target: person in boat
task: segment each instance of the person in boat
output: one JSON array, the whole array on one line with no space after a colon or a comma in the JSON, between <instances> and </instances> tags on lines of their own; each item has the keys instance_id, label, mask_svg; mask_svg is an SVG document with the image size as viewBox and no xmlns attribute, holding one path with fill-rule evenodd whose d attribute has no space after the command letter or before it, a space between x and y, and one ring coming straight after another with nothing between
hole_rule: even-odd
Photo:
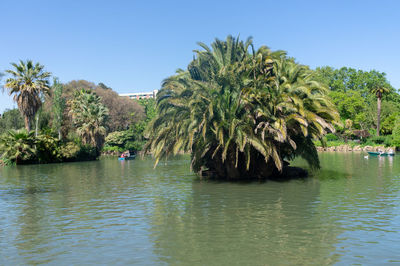
<instances>
[{"instance_id":1,"label":"person in boat","mask_svg":"<svg viewBox=\"0 0 400 266\"><path fill-rule=\"evenodd\" d=\"M394 154L393 148L392 150L391 147L388 151L388 154Z\"/></svg>"}]
</instances>

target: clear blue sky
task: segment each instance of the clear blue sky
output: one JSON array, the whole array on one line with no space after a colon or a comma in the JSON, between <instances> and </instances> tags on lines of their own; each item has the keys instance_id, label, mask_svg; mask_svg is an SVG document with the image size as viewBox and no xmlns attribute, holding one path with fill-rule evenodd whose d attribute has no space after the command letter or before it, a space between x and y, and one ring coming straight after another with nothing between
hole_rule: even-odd
<instances>
[{"instance_id":1,"label":"clear blue sky","mask_svg":"<svg viewBox=\"0 0 400 266\"><path fill-rule=\"evenodd\" d=\"M198 48L195 42L200 41L209 44L216 37L223 39L229 34L240 35L243 39L253 35L255 46L267 45L273 49L282 49L287 51L301 63L314 67L328 65L335 67L348 66L365 70L375 69L386 73L393 86L400 88L400 21L399 17L400 1L357 1L232 1L172 1L99 1L78 1L2 0L0 4L1 13L0 18L0 72L10 67L8 63L28 58L41 63L64 83L74 79L84 79L98 83L102 82L120 93L158 89L162 80L175 72L176 68L185 68L193 56L192 50ZM0 112L13 105L11 99L0 91Z\"/></svg>"}]
</instances>

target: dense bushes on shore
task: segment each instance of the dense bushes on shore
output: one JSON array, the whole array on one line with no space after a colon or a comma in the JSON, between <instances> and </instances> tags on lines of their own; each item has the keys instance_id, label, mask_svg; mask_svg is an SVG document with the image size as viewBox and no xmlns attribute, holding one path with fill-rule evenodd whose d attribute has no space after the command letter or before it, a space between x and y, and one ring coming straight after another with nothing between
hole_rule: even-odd
<instances>
[{"instance_id":1,"label":"dense bushes on shore","mask_svg":"<svg viewBox=\"0 0 400 266\"><path fill-rule=\"evenodd\" d=\"M56 136L48 134L43 134L36 136L33 131L29 132L23 129L21 130L11 130L4 134L0 138L0 147L1 155L0 159L3 164L20 164L43 163L71 162L75 161L94 160L99 156L99 150L95 147L89 145L85 145L79 142L59 140Z\"/></svg>"}]
</instances>

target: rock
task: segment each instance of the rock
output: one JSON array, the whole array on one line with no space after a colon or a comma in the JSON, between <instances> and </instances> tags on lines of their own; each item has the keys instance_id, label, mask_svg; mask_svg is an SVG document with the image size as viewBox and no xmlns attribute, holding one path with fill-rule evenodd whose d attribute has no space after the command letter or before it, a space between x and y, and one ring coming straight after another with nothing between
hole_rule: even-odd
<instances>
[{"instance_id":1,"label":"rock","mask_svg":"<svg viewBox=\"0 0 400 266\"><path fill-rule=\"evenodd\" d=\"M366 151L373 151L374 150L372 146L365 146L363 150Z\"/></svg>"},{"instance_id":2,"label":"rock","mask_svg":"<svg viewBox=\"0 0 400 266\"><path fill-rule=\"evenodd\" d=\"M362 147L358 145L353 147L353 151L362 151Z\"/></svg>"}]
</instances>

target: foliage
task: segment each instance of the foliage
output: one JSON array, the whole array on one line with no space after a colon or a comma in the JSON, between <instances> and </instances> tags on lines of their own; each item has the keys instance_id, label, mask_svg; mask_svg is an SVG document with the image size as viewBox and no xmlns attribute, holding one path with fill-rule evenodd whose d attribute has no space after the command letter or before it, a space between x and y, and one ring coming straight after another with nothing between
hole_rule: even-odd
<instances>
[{"instance_id":1,"label":"foliage","mask_svg":"<svg viewBox=\"0 0 400 266\"><path fill-rule=\"evenodd\" d=\"M100 155L96 147L92 147L87 145L82 145L72 142L65 142L60 141L55 137L49 134L43 134L35 137L33 130L29 133L25 130L11 130L0 137L0 159L8 164L40 163L51 163L69 161L75 161L94 160Z\"/></svg>"},{"instance_id":2,"label":"foliage","mask_svg":"<svg viewBox=\"0 0 400 266\"><path fill-rule=\"evenodd\" d=\"M133 100L126 97L120 97L117 93L110 89L105 89L100 86L97 86L94 91L101 99L103 105L108 108L109 112L109 118L107 122L108 131L111 132L115 131L119 131L128 129L130 125L142 119L143 119L144 113L143 107L136 101Z\"/></svg>"},{"instance_id":3,"label":"foliage","mask_svg":"<svg viewBox=\"0 0 400 266\"><path fill-rule=\"evenodd\" d=\"M325 137L327 141L334 141L339 139L338 136L332 133L328 133Z\"/></svg>"},{"instance_id":4,"label":"foliage","mask_svg":"<svg viewBox=\"0 0 400 266\"><path fill-rule=\"evenodd\" d=\"M398 117L396 121L395 126L392 132L392 145L398 147L400 147L400 117Z\"/></svg>"},{"instance_id":5,"label":"foliage","mask_svg":"<svg viewBox=\"0 0 400 266\"><path fill-rule=\"evenodd\" d=\"M145 120L146 122L150 122L153 118L155 118L157 114L156 109L156 103L155 99L151 98L147 99L139 99L138 101L140 105L144 107L145 115L146 116Z\"/></svg>"},{"instance_id":6,"label":"foliage","mask_svg":"<svg viewBox=\"0 0 400 266\"><path fill-rule=\"evenodd\" d=\"M61 138L61 129L63 121L64 112L66 107L66 102L65 98L62 97L63 89L63 84L59 83L58 79L54 78L53 83L52 89L53 91L53 120L52 124L53 128L57 133L58 131L58 135L59 141Z\"/></svg>"},{"instance_id":7,"label":"foliage","mask_svg":"<svg viewBox=\"0 0 400 266\"><path fill-rule=\"evenodd\" d=\"M94 147L87 145L80 145L74 142L66 142L61 145L58 150L59 150L59 157L62 158L62 161L70 162L73 161L80 161L95 160L100 154L96 147Z\"/></svg>"},{"instance_id":8,"label":"foliage","mask_svg":"<svg viewBox=\"0 0 400 266\"><path fill-rule=\"evenodd\" d=\"M59 154L63 161L72 161L77 159L79 151L80 151L80 146L74 142L69 141L69 142L64 143L60 146L58 150Z\"/></svg>"},{"instance_id":9,"label":"foliage","mask_svg":"<svg viewBox=\"0 0 400 266\"><path fill-rule=\"evenodd\" d=\"M337 108L339 112L341 119L352 119L355 123L355 128L361 128L362 123L365 121L365 117L362 115L365 110L367 105L365 99L361 95L359 91L350 90L345 92L341 91L332 91L329 95Z\"/></svg>"},{"instance_id":10,"label":"foliage","mask_svg":"<svg viewBox=\"0 0 400 266\"><path fill-rule=\"evenodd\" d=\"M24 127L24 122L22 117L18 109L12 109L10 110L5 110L1 117L0 118L0 134L4 133L10 130L16 130L20 129Z\"/></svg>"},{"instance_id":11,"label":"foliage","mask_svg":"<svg viewBox=\"0 0 400 266\"><path fill-rule=\"evenodd\" d=\"M394 112L392 113L387 115L383 120L381 127L381 132L385 135L393 134L392 133L393 129L394 130L396 123L397 118L398 120L399 114L398 112Z\"/></svg>"},{"instance_id":12,"label":"foliage","mask_svg":"<svg viewBox=\"0 0 400 266\"><path fill-rule=\"evenodd\" d=\"M312 72L305 66L296 63L281 51L274 52L264 46L254 51L251 39L243 42L228 36L226 41L217 40L209 47L201 43L202 50L195 51L196 57L189 65L187 71L179 70L176 75L168 78L163 83L162 88L158 94L157 116L151 123L148 129L150 139L146 147L146 151L151 151L156 159L156 163L162 158L181 152L192 152L192 168L197 172L206 169L220 177L234 179L248 177L268 177L275 169L281 171L284 164L283 160L301 156L313 167L319 167L318 155L312 139L318 139L328 132L334 131L333 124L340 117L327 96L327 89L314 79Z\"/></svg>"},{"instance_id":13,"label":"foliage","mask_svg":"<svg viewBox=\"0 0 400 266\"><path fill-rule=\"evenodd\" d=\"M11 130L2 135L0 139L0 146L1 158L4 162L12 164L33 161L35 157L35 149L34 147L35 143L34 132L28 132L25 130Z\"/></svg>"},{"instance_id":14,"label":"foliage","mask_svg":"<svg viewBox=\"0 0 400 266\"><path fill-rule=\"evenodd\" d=\"M350 119L354 121L354 129L368 130L373 127L378 128L377 135L380 133L389 134L394 129L388 124L389 120L384 123L388 115L384 112L392 112L394 107L397 111L400 103L400 96L386 78L386 74L375 70L367 71L358 70L351 68L344 67L339 69L335 69L330 67L320 67L315 70L315 75L318 80L328 85L331 91L330 96L338 108L342 119ZM380 120L384 121L381 129L380 125ZM391 121L393 121L393 117L390 117Z\"/></svg>"},{"instance_id":15,"label":"foliage","mask_svg":"<svg viewBox=\"0 0 400 266\"><path fill-rule=\"evenodd\" d=\"M386 74L385 73L374 70L369 71L357 70L353 68L343 67L339 69L335 69L326 65L325 67L318 67L315 71L316 79L328 85L331 91L339 91L343 92L354 91L358 91L362 96L366 98L370 97L370 91L376 87L376 84L382 84L386 88L392 92L396 90L391 85L386 78Z\"/></svg>"},{"instance_id":16,"label":"foliage","mask_svg":"<svg viewBox=\"0 0 400 266\"><path fill-rule=\"evenodd\" d=\"M76 91L73 99L69 102L71 115L78 134L82 141L83 145L90 145L100 150L103 145L106 133L106 129L105 127L108 116L108 109L102 104L100 99L97 95L90 91L83 90Z\"/></svg>"},{"instance_id":17,"label":"foliage","mask_svg":"<svg viewBox=\"0 0 400 266\"><path fill-rule=\"evenodd\" d=\"M143 139L143 128L138 128L140 124L136 123L131 129L125 131L113 132L106 137L105 144L103 151L116 151L133 150L137 151L142 150L145 143Z\"/></svg>"},{"instance_id":18,"label":"foliage","mask_svg":"<svg viewBox=\"0 0 400 266\"><path fill-rule=\"evenodd\" d=\"M61 161L61 157L59 153L59 149L60 143L58 139L50 135L45 134L47 135L41 135L37 136L35 143L36 148L35 153L37 159L39 163L46 163L59 162Z\"/></svg>"},{"instance_id":19,"label":"foliage","mask_svg":"<svg viewBox=\"0 0 400 266\"><path fill-rule=\"evenodd\" d=\"M14 67L14 70L7 70L5 71L12 76L6 80L5 88L7 88L10 95L14 95L14 101L17 102L19 110L24 117L26 131L31 131L31 124L36 113L42 105L42 101L41 98L42 94L46 94L50 91L48 78L51 76L50 72L44 72L44 66L38 63L34 64L32 61L28 60L25 62L21 60L18 64L14 63L10 64Z\"/></svg>"}]
</instances>

